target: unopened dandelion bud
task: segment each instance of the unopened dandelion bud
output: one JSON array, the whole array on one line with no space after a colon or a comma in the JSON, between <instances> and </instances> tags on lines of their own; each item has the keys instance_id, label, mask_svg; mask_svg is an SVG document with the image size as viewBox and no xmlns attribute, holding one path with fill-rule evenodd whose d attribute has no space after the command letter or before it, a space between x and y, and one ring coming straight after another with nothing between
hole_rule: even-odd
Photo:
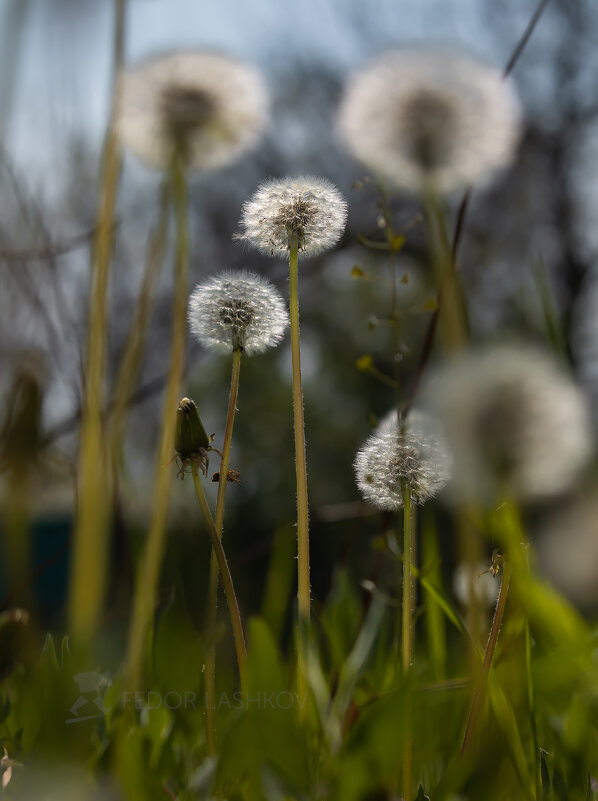
<instances>
[{"instance_id":1,"label":"unopened dandelion bud","mask_svg":"<svg viewBox=\"0 0 598 801\"><path fill-rule=\"evenodd\" d=\"M178 407L175 434L175 450L182 459L186 459L196 455L205 453L210 447L210 439L207 434L200 418L197 407L193 400L186 397L180 401Z\"/></svg>"},{"instance_id":2,"label":"unopened dandelion bud","mask_svg":"<svg viewBox=\"0 0 598 801\"><path fill-rule=\"evenodd\" d=\"M189 299L188 316L191 331L206 349L225 354L240 350L249 355L262 352L280 342L289 323L285 302L276 288L267 280L254 273L242 271L232 271L219 274L196 286Z\"/></svg>"},{"instance_id":3,"label":"unopened dandelion bud","mask_svg":"<svg viewBox=\"0 0 598 801\"><path fill-rule=\"evenodd\" d=\"M338 242L345 228L347 213L347 205L343 197L332 183L324 179L308 176L265 181L243 206L241 222L243 229L241 238L268 255L288 255L289 250L294 246L305 255L312 256L331 248Z\"/></svg>"}]
</instances>

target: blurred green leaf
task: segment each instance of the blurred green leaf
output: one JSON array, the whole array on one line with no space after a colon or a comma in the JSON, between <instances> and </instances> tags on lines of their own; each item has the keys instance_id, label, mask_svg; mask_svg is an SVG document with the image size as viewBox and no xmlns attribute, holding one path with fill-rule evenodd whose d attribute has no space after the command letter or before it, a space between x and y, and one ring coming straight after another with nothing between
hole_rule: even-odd
<instances>
[{"instance_id":1,"label":"blurred green leaf","mask_svg":"<svg viewBox=\"0 0 598 801\"><path fill-rule=\"evenodd\" d=\"M548 766L546 762L546 753L544 749L540 749L541 775L542 789L545 800L549 798L551 791L551 783L549 771Z\"/></svg>"},{"instance_id":2,"label":"blurred green leaf","mask_svg":"<svg viewBox=\"0 0 598 801\"><path fill-rule=\"evenodd\" d=\"M173 716L166 704L178 705L179 701L176 693L171 693L171 698L157 694L158 704L152 707L153 696L150 692L148 696L148 705L141 711L141 723L144 733L150 742L150 750L148 762L149 767L156 769L163 749L172 731L173 725Z\"/></svg>"},{"instance_id":3,"label":"blurred green leaf","mask_svg":"<svg viewBox=\"0 0 598 801\"><path fill-rule=\"evenodd\" d=\"M280 527L275 533L273 541L270 561L262 603L262 616L268 624L274 636L278 639L282 632L291 596L295 571L294 560L296 545L296 536L294 530L290 527Z\"/></svg>"},{"instance_id":4,"label":"blurred green leaf","mask_svg":"<svg viewBox=\"0 0 598 801\"><path fill-rule=\"evenodd\" d=\"M412 573L419 581L422 587L433 597L435 601L442 609L446 616L460 632L464 631L465 627L458 612L454 608L446 595L427 578L423 573L412 564Z\"/></svg>"},{"instance_id":5,"label":"blurred green leaf","mask_svg":"<svg viewBox=\"0 0 598 801\"><path fill-rule=\"evenodd\" d=\"M168 606L158 622L153 649L153 680L156 687L167 692L197 692L200 683L203 656L199 633L193 625L183 602L179 591L175 590Z\"/></svg>"},{"instance_id":6,"label":"blurred green leaf","mask_svg":"<svg viewBox=\"0 0 598 801\"><path fill-rule=\"evenodd\" d=\"M559 801L571 801L570 794L567 785L566 779L564 774L560 767L556 766L553 773L553 782L552 780L554 794Z\"/></svg>"},{"instance_id":7,"label":"blurred green leaf","mask_svg":"<svg viewBox=\"0 0 598 801\"><path fill-rule=\"evenodd\" d=\"M517 718L512 706L509 702L505 693L491 675L488 681L488 687L491 707L507 746L522 785L522 789L528 792L528 798L533 796L530 789L535 785L528 769L528 761L523 747Z\"/></svg>"},{"instance_id":8,"label":"blurred green leaf","mask_svg":"<svg viewBox=\"0 0 598 801\"><path fill-rule=\"evenodd\" d=\"M281 692L287 689L283 676L277 645L267 624L263 619L255 617L250 620L248 631L248 641L249 645L246 682L248 693L254 696L261 692Z\"/></svg>"},{"instance_id":9,"label":"blurred green leaf","mask_svg":"<svg viewBox=\"0 0 598 801\"><path fill-rule=\"evenodd\" d=\"M385 609L385 602L383 596L375 590L373 594L366 618L353 647L341 670L336 694L333 702L330 716L331 722L334 727L333 745L338 746L338 742L334 743L334 735L338 736L340 741L340 729L352 697L355 685L373 646L380 627Z\"/></svg>"},{"instance_id":10,"label":"blurred green leaf","mask_svg":"<svg viewBox=\"0 0 598 801\"><path fill-rule=\"evenodd\" d=\"M329 657L331 670L335 672L340 670L353 646L359 631L362 617L362 606L357 594L355 585L346 570L340 568L335 571L331 589L325 605L320 614L320 622L325 635L325 646Z\"/></svg>"}]
</instances>

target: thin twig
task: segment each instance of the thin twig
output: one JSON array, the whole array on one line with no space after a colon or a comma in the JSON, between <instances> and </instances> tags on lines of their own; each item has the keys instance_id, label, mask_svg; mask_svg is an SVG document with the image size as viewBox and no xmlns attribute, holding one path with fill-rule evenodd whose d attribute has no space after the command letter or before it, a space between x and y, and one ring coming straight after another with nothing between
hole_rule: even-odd
<instances>
[{"instance_id":1,"label":"thin twig","mask_svg":"<svg viewBox=\"0 0 598 801\"><path fill-rule=\"evenodd\" d=\"M514 68L530 38L539 20L550 0L541 0L527 26L522 36L518 42L503 72L503 78L507 78Z\"/></svg>"},{"instance_id":2,"label":"thin twig","mask_svg":"<svg viewBox=\"0 0 598 801\"><path fill-rule=\"evenodd\" d=\"M90 244L97 232L97 228L95 227L90 230L57 243L51 241L41 247L37 247L22 249L0 249L0 259L7 261L18 261L18 262L53 259Z\"/></svg>"}]
</instances>

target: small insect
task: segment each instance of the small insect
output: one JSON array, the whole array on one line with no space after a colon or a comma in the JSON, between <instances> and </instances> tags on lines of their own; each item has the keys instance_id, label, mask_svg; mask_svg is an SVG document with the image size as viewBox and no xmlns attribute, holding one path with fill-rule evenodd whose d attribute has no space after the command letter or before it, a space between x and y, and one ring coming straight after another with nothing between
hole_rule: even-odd
<instances>
[{"instance_id":1,"label":"small insect","mask_svg":"<svg viewBox=\"0 0 598 801\"><path fill-rule=\"evenodd\" d=\"M492 553L490 565L488 569L479 574L480 576L489 573L495 578L502 570L503 564L503 556L498 548L494 548Z\"/></svg>"},{"instance_id":2,"label":"small insect","mask_svg":"<svg viewBox=\"0 0 598 801\"><path fill-rule=\"evenodd\" d=\"M232 469L227 470L227 482L235 482L239 484L241 483L240 478L240 471ZM215 472L212 476L212 482L217 483L220 481L220 472Z\"/></svg>"}]
</instances>

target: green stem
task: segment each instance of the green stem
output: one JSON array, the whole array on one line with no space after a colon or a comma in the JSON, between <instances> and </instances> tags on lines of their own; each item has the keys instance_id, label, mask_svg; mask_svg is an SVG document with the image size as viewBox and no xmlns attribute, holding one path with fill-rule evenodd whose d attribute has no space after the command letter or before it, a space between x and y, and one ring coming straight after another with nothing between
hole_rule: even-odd
<instances>
[{"instance_id":1,"label":"green stem","mask_svg":"<svg viewBox=\"0 0 598 801\"><path fill-rule=\"evenodd\" d=\"M246 660L246 647L240 613L232 579L221 540L217 532L196 466L194 465L192 469L193 482L198 500L205 520L216 557L226 596L230 615L237 657L239 673L242 687L244 683Z\"/></svg>"},{"instance_id":2,"label":"green stem","mask_svg":"<svg viewBox=\"0 0 598 801\"><path fill-rule=\"evenodd\" d=\"M409 670L412 658L412 603L413 597L411 572L413 545L411 518L411 499L409 489L405 487L403 491L403 512L404 526L403 549L403 571L402 594L402 664L404 675Z\"/></svg>"},{"instance_id":3,"label":"green stem","mask_svg":"<svg viewBox=\"0 0 598 801\"><path fill-rule=\"evenodd\" d=\"M301 370L298 288L298 242L293 240L290 244L290 313L293 389L294 434L297 495L298 580L298 613L299 619L298 642L298 652L299 668L298 672L299 694L302 699L307 689L302 667L305 663L306 651L306 638L309 628L311 599L310 594L309 522L305 434Z\"/></svg>"},{"instance_id":4,"label":"green stem","mask_svg":"<svg viewBox=\"0 0 598 801\"><path fill-rule=\"evenodd\" d=\"M222 452L222 456L215 514L215 526L220 537L222 536L227 477L230 461L232 438L238 395L242 349L236 349L233 354L231 381Z\"/></svg>"},{"instance_id":5,"label":"green stem","mask_svg":"<svg viewBox=\"0 0 598 801\"><path fill-rule=\"evenodd\" d=\"M89 324L87 344L87 368L82 416L79 455L79 494L76 514L72 568L70 577L69 628L75 650L85 654L94 638L103 603L109 544L107 506L108 479L104 441L102 430L103 382L106 354L106 305L108 282L113 249L114 218L121 163L121 153L114 126L117 103L117 88L113 96L111 118L104 147L101 194L97 217L97 234L94 242L92 282L89 304ZM125 0L117 0L115 19L115 83L123 64L124 40Z\"/></svg>"},{"instance_id":6,"label":"green stem","mask_svg":"<svg viewBox=\"0 0 598 801\"><path fill-rule=\"evenodd\" d=\"M215 644L217 620L217 600L219 573L218 562L214 549L212 549L210 563L208 597L208 620L209 644L206 659L206 717L208 754L212 755L216 753L215 725L215 677L216 673L215 664L216 651ZM220 469L220 476L215 514L215 526L218 537L222 539L226 488L234 423L238 393L241 358L241 349L236 349L233 354L231 382Z\"/></svg>"},{"instance_id":7,"label":"green stem","mask_svg":"<svg viewBox=\"0 0 598 801\"><path fill-rule=\"evenodd\" d=\"M477 685L472 697L464 738L461 750L461 756L465 756L471 749L473 741L473 736L487 685L487 681L495 651L506 605L511 574L511 567L509 559L505 558L503 562L503 572L500 590L489 636Z\"/></svg>"},{"instance_id":8,"label":"green stem","mask_svg":"<svg viewBox=\"0 0 598 801\"><path fill-rule=\"evenodd\" d=\"M145 339L150 317L155 289L162 264L166 247L170 207L170 188L166 180L161 189L159 215L157 223L148 245L143 280L133 320L130 327L115 383L111 413L109 437L109 451L111 456L113 472L116 478L122 449L123 434L125 427L127 410L140 369Z\"/></svg>"},{"instance_id":9,"label":"green stem","mask_svg":"<svg viewBox=\"0 0 598 801\"><path fill-rule=\"evenodd\" d=\"M177 405L182 377L185 347L188 257L187 190L182 157L178 154L173 158L172 173L172 187L176 226L175 283L173 302L172 340L170 366L163 408L159 449L154 480L152 516L147 545L138 579L126 662L125 681L128 689L137 689L142 675L146 638L153 614L164 547L167 518L172 479L172 470L169 466L173 452Z\"/></svg>"},{"instance_id":10,"label":"green stem","mask_svg":"<svg viewBox=\"0 0 598 801\"><path fill-rule=\"evenodd\" d=\"M464 306L452 251L447 231L444 213L440 200L433 188L429 187L424 193L425 214L432 247L432 257L438 288L438 313L445 349L453 353L465 346L468 337Z\"/></svg>"},{"instance_id":11,"label":"green stem","mask_svg":"<svg viewBox=\"0 0 598 801\"><path fill-rule=\"evenodd\" d=\"M402 489L403 499L403 569L402 592L402 658L403 678L409 672L412 660L413 599L413 586L411 569L413 557L413 539L411 513L411 498L409 488L404 484ZM410 706L407 700L405 735L403 753L402 794L404 799L410 799L412 788L412 743L410 727Z\"/></svg>"}]
</instances>

